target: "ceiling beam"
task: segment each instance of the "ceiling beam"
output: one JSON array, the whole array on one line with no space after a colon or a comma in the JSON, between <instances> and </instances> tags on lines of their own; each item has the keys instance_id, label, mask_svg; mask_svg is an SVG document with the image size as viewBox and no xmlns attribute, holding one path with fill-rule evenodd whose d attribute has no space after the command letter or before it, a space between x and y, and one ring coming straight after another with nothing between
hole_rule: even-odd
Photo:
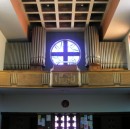
<instances>
[{"instance_id":1,"label":"ceiling beam","mask_svg":"<svg viewBox=\"0 0 130 129\"><path fill-rule=\"evenodd\" d=\"M15 11L15 12L17 15L19 21L26 36L27 38L28 32L28 27L29 23L25 14L21 5L20 1L18 0L10 0Z\"/></svg>"},{"instance_id":2,"label":"ceiling beam","mask_svg":"<svg viewBox=\"0 0 130 129\"><path fill-rule=\"evenodd\" d=\"M114 14L116 10L120 0L110 0L109 4L107 8L106 13L103 20L102 21L101 25L102 31L102 35L104 40L105 35L110 24Z\"/></svg>"}]
</instances>

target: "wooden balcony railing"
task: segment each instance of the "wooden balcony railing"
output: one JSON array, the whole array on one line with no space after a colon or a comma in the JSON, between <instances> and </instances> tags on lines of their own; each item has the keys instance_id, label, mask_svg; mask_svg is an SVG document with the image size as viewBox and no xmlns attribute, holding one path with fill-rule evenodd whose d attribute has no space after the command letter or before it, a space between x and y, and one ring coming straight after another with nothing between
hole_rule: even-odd
<instances>
[{"instance_id":1,"label":"wooden balcony railing","mask_svg":"<svg viewBox=\"0 0 130 129\"><path fill-rule=\"evenodd\" d=\"M3 88L26 88L50 88L59 86L64 87L72 87L91 88L112 87L130 87L130 71L126 70L122 71L106 71L80 72L53 72L31 71L0 71L0 87Z\"/></svg>"}]
</instances>

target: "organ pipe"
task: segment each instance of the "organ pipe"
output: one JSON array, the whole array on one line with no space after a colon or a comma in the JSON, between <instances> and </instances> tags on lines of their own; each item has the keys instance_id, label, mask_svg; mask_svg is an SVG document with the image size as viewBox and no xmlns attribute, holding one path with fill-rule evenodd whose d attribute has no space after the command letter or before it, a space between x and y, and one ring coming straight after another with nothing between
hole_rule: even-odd
<instances>
[{"instance_id":1,"label":"organ pipe","mask_svg":"<svg viewBox=\"0 0 130 129\"><path fill-rule=\"evenodd\" d=\"M96 28L97 27L92 26L88 26L86 29L85 34L85 57L86 65L88 65L92 63L100 63L100 59L99 46L99 39L98 32Z\"/></svg>"},{"instance_id":2,"label":"organ pipe","mask_svg":"<svg viewBox=\"0 0 130 129\"><path fill-rule=\"evenodd\" d=\"M126 68L127 67L126 52L125 46L124 42L100 42L100 53L101 63L100 61L102 69L122 68Z\"/></svg>"},{"instance_id":3,"label":"organ pipe","mask_svg":"<svg viewBox=\"0 0 130 129\"><path fill-rule=\"evenodd\" d=\"M6 44L5 57L4 65L4 69L30 69L30 65L38 65L45 66L45 62L46 46L46 33L44 28L40 27L36 27L33 29L32 38L32 42L9 42Z\"/></svg>"},{"instance_id":4,"label":"organ pipe","mask_svg":"<svg viewBox=\"0 0 130 129\"><path fill-rule=\"evenodd\" d=\"M4 66L4 69L28 69L30 68L30 64L31 52L30 54L31 48L31 43L29 42L15 42L11 43L7 43L6 45L5 54Z\"/></svg>"},{"instance_id":5,"label":"organ pipe","mask_svg":"<svg viewBox=\"0 0 130 129\"><path fill-rule=\"evenodd\" d=\"M33 29L32 38L32 44L31 59L31 64L34 65L40 65L45 66L45 60L46 46L46 33L44 28L40 27L36 27Z\"/></svg>"},{"instance_id":6,"label":"organ pipe","mask_svg":"<svg viewBox=\"0 0 130 129\"><path fill-rule=\"evenodd\" d=\"M10 42L6 44L5 54L4 69L30 69L30 66L31 64L36 65L40 65L45 66L46 42L46 33L44 28L40 27L36 27L33 29L32 38L32 42ZM127 68L126 51L125 47L125 43L121 42L99 42L99 38L97 29L96 28L92 26L88 26L86 29L85 34L85 57L86 65L89 65L93 63L100 63L102 69L123 68Z\"/></svg>"}]
</instances>

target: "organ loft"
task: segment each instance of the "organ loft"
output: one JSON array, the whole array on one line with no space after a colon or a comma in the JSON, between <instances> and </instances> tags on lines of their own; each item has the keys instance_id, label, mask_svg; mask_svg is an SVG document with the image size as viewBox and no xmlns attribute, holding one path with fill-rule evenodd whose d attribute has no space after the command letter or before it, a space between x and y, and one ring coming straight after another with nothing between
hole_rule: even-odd
<instances>
[{"instance_id":1,"label":"organ loft","mask_svg":"<svg viewBox=\"0 0 130 129\"><path fill-rule=\"evenodd\" d=\"M13 70L12 74L7 73L6 79L9 81L1 82L8 86L13 85L18 85L21 87L31 85L28 87L35 87L36 85L39 87L48 87L59 86L68 87L68 86L72 87L74 86L82 88L82 87L87 87L91 86L95 87L95 85L105 86L112 85L116 85L120 86L129 84L129 81L127 80L129 73L121 72L127 70L126 48L124 42L105 41L99 40L99 32L97 28L93 26L88 26L85 30L84 35L84 39L82 43L81 58L84 62L83 62L82 66L74 62L66 65L57 63L56 64L55 60L51 59L50 52L52 51L47 50L46 31L43 27L35 27L32 29L31 38L30 42L7 42L5 53L4 70ZM52 56L57 58L56 61L58 60L62 61L59 56ZM62 42L71 42L69 41L61 41L60 44L62 47ZM73 58L69 61L78 60ZM47 59L50 59L49 63L47 63ZM24 74L21 70L26 71ZM11 78L11 82L7 79ZM57 50L61 52L61 49ZM54 54L56 47L55 45ZM73 49L74 45L72 48Z\"/></svg>"}]
</instances>

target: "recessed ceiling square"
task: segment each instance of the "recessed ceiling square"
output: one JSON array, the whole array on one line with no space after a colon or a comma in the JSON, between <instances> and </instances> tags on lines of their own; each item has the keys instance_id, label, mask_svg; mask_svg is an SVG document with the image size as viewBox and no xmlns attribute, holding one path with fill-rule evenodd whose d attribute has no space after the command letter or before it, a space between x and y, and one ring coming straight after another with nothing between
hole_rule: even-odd
<instances>
[{"instance_id":1,"label":"recessed ceiling square","mask_svg":"<svg viewBox=\"0 0 130 129\"><path fill-rule=\"evenodd\" d=\"M103 16L103 14L99 13L100 14L94 13L92 14L91 15L90 21L91 20L102 20Z\"/></svg>"},{"instance_id":2,"label":"recessed ceiling square","mask_svg":"<svg viewBox=\"0 0 130 129\"><path fill-rule=\"evenodd\" d=\"M93 5L93 7L92 11L100 11L98 12L102 11L105 11L106 7L107 4L101 4L97 3Z\"/></svg>"},{"instance_id":3,"label":"recessed ceiling square","mask_svg":"<svg viewBox=\"0 0 130 129\"><path fill-rule=\"evenodd\" d=\"M89 24L90 26L94 26L99 27L100 26L100 22L90 22Z\"/></svg>"},{"instance_id":4,"label":"recessed ceiling square","mask_svg":"<svg viewBox=\"0 0 130 129\"><path fill-rule=\"evenodd\" d=\"M39 0L42 2L48 2L53 1L55 0Z\"/></svg>"},{"instance_id":5,"label":"recessed ceiling square","mask_svg":"<svg viewBox=\"0 0 130 129\"><path fill-rule=\"evenodd\" d=\"M61 12L66 11L72 11L72 4L59 4L59 11L63 11Z\"/></svg>"},{"instance_id":6,"label":"recessed ceiling square","mask_svg":"<svg viewBox=\"0 0 130 129\"><path fill-rule=\"evenodd\" d=\"M25 11L28 12L38 12L38 9L36 4L24 4Z\"/></svg>"},{"instance_id":7,"label":"recessed ceiling square","mask_svg":"<svg viewBox=\"0 0 130 129\"><path fill-rule=\"evenodd\" d=\"M85 27L86 23L87 22L75 22L74 25L74 27Z\"/></svg>"},{"instance_id":8,"label":"recessed ceiling square","mask_svg":"<svg viewBox=\"0 0 130 129\"><path fill-rule=\"evenodd\" d=\"M30 25L33 27L38 26L42 26L41 22L30 22Z\"/></svg>"},{"instance_id":9,"label":"recessed ceiling square","mask_svg":"<svg viewBox=\"0 0 130 129\"><path fill-rule=\"evenodd\" d=\"M78 1L91 1L89 0L75 0Z\"/></svg>"},{"instance_id":10,"label":"recessed ceiling square","mask_svg":"<svg viewBox=\"0 0 130 129\"><path fill-rule=\"evenodd\" d=\"M56 28L56 22L45 22L45 27L48 28Z\"/></svg>"},{"instance_id":11,"label":"recessed ceiling square","mask_svg":"<svg viewBox=\"0 0 130 129\"><path fill-rule=\"evenodd\" d=\"M94 0L96 1L103 2L108 1L110 0Z\"/></svg>"},{"instance_id":12,"label":"recessed ceiling square","mask_svg":"<svg viewBox=\"0 0 130 129\"><path fill-rule=\"evenodd\" d=\"M60 22L60 28L65 27L69 27L70 29L71 25L71 22Z\"/></svg>"},{"instance_id":13,"label":"recessed ceiling square","mask_svg":"<svg viewBox=\"0 0 130 129\"><path fill-rule=\"evenodd\" d=\"M56 20L55 14L43 14L44 20Z\"/></svg>"},{"instance_id":14,"label":"recessed ceiling square","mask_svg":"<svg viewBox=\"0 0 130 129\"><path fill-rule=\"evenodd\" d=\"M34 20L40 20L40 18L39 14L28 14L28 19L33 21Z\"/></svg>"},{"instance_id":15,"label":"recessed ceiling square","mask_svg":"<svg viewBox=\"0 0 130 129\"><path fill-rule=\"evenodd\" d=\"M22 2L36 2L36 0L22 0Z\"/></svg>"},{"instance_id":16,"label":"recessed ceiling square","mask_svg":"<svg viewBox=\"0 0 130 129\"><path fill-rule=\"evenodd\" d=\"M59 19L62 20L71 20L71 14L59 14Z\"/></svg>"},{"instance_id":17,"label":"recessed ceiling square","mask_svg":"<svg viewBox=\"0 0 130 129\"><path fill-rule=\"evenodd\" d=\"M60 1L73 1L71 0L57 0Z\"/></svg>"},{"instance_id":18,"label":"recessed ceiling square","mask_svg":"<svg viewBox=\"0 0 130 129\"><path fill-rule=\"evenodd\" d=\"M75 20L87 20L87 14L81 13L76 13L75 16Z\"/></svg>"},{"instance_id":19,"label":"recessed ceiling square","mask_svg":"<svg viewBox=\"0 0 130 129\"><path fill-rule=\"evenodd\" d=\"M42 4L41 7L43 12L50 12L55 11L55 9L54 4Z\"/></svg>"},{"instance_id":20,"label":"recessed ceiling square","mask_svg":"<svg viewBox=\"0 0 130 129\"><path fill-rule=\"evenodd\" d=\"M89 9L89 4L85 4L81 3L82 4L79 3L77 4L76 5L76 11L88 11Z\"/></svg>"}]
</instances>

